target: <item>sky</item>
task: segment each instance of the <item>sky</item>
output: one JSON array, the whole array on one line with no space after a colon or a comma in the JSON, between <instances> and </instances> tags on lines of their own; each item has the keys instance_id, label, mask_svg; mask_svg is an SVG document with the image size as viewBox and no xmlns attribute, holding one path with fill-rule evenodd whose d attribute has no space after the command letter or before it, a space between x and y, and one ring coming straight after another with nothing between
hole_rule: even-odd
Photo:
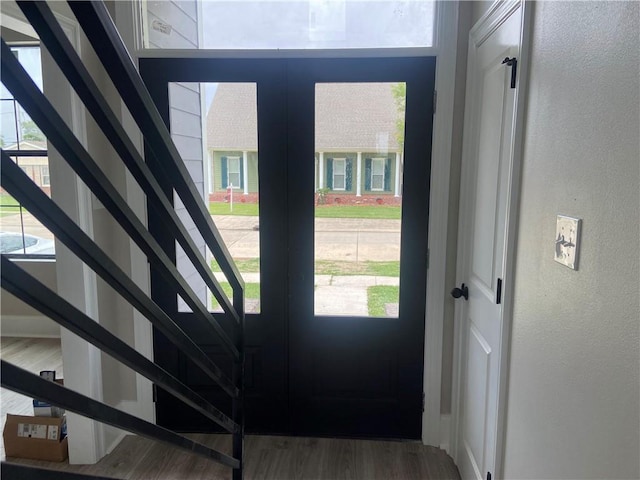
<instances>
[{"instance_id":1,"label":"sky","mask_svg":"<svg viewBox=\"0 0 640 480\"><path fill-rule=\"evenodd\" d=\"M14 98L3 83L0 90L0 121L0 136L5 146L9 145L13 143L17 143L16 136L14 102L6 100ZM18 58L21 64L39 88L41 91L43 86L40 52L39 47L19 47L11 49L18 52ZM18 114L19 123L30 120L29 116L20 108Z\"/></svg>"}]
</instances>

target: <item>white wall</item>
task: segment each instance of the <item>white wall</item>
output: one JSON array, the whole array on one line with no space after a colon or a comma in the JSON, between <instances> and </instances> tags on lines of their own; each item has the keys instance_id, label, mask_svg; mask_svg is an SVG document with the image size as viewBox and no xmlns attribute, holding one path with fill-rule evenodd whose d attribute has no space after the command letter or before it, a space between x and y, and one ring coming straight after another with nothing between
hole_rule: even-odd
<instances>
[{"instance_id":1,"label":"white wall","mask_svg":"<svg viewBox=\"0 0 640 480\"><path fill-rule=\"evenodd\" d=\"M635 2L538 2L535 6L518 241L515 301L512 336L504 467L505 478L640 478L640 441L639 272L640 113L639 82L639 4ZM578 272L553 262L553 240L557 213L583 218L582 247Z\"/></svg>"},{"instance_id":2,"label":"white wall","mask_svg":"<svg viewBox=\"0 0 640 480\"><path fill-rule=\"evenodd\" d=\"M14 336L21 337L60 337L60 328L58 324L43 315L20 300L4 290L0 290L0 335L8 337ZM17 265L53 291L57 291L56 272L56 260L13 260Z\"/></svg>"}]
</instances>

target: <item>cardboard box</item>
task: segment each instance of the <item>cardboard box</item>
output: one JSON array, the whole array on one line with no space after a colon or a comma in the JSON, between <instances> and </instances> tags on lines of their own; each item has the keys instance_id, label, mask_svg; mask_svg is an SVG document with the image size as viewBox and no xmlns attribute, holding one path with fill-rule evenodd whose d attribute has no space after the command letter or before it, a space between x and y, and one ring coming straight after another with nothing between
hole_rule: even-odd
<instances>
[{"instance_id":1,"label":"cardboard box","mask_svg":"<svg viewBox=\"0 0 640 480\"><path fill-rule=\"evenodd\" d=\"M3 434L6 457L16 457L59 462L64 461L68 456L68 443L66 433L66 418L23 416L8 414Z\"/></svg>"},{"instance_id":2,"label":"cardboard box","mask_svg":"<svg viewBox=\"0 0 640 480\"><path fill-rule=\"evenodd\" d=\"M66 411L64 409L54 406L46 402L37 399L33 399L32 403L33 407L34 416L55 417L62 417ZM40 372L40 376L44 378L48 379L51 378L42 374L53 373L53 376L55 376L55 371L44 371ZM54 382L60 385L64 385L64 379L53 379Z\"/></svg>"}]
</instances>

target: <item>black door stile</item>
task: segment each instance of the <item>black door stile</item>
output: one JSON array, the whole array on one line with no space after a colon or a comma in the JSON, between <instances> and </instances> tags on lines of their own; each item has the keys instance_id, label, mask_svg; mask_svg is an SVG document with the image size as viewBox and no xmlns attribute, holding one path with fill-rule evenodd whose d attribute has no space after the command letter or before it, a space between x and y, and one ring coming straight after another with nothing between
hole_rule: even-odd
<instances>
[{"instance_id":1,"label":"black door stile","mask_svg":"<svg viewBox=\"0 0 640 480\"><path fill-rule=\"evenodd\" d=\"M421 431L427 236L435 59L420 57L415 58L219 60L189 59L140 59L141 72L168 124L168 82L250 82L257 83L260 214L261 314L246 315L247 374L246 407L246 432L410 438L419 438ZM314 317L314 176L313 163L314 149L315 84L327 82L407 82L401 249L400 318ZM154 334L155 361L218 406L224 397L158 334ZM157 407L158 424L184 431L214 431L216 426L188 408L173 401L171 396L159 392ZM221 345L207 339L208 332L196 331L187 313L178 313L176 297L152 271L152 294L159 299L165 299L187 332L203 339L201 347L224 367ZM360 359L369 371L377 369L384 373L358 395L342 395L333 391L320 391L328 376L344 383L355 371L352 359ZM168 237L161 226L162 219L153 217L150 210L149 227L175 260L175 240ZM169 179L161 186L171 191ZM159 162L148 154L149 163Z\"/></svg>"}]
</instances>

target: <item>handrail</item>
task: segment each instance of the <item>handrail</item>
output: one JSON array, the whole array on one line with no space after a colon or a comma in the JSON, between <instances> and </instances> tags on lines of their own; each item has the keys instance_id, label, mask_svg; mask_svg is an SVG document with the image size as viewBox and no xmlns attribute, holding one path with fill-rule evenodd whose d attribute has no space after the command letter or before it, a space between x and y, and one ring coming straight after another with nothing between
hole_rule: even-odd
<instances>
[{"instance_id":1,"label":"handrail","mask_svg":"<svg viewBox=\"0 0 640 480\"><path fill-rule=\"evenodd\" d=\"M205 207L157 109L102 2L70 1L70 7L140 129L153 155L162 160L158 171L153 171L144 160L61 28L51 10L44 2L18 0L18 4L61 70L144 193L151 208L166 221L164 227L183 249L202 279L223 308L223 314L212 314L180 273L174 262L136 214L13 55L3 38L0 51L0 69L3 83L67 163L146 256L151 267L158 270L168 284L192 309L195 319L211 329L233 361L231 379L213 362L171 316L177 312L166 311L145 292L51 199L10 159L9 152L0 149L1 186L116 292L140 313L187 357L230 396L232 403L231 418L174 376L138 352L2 255L0 259L2 286L18 298L159 386L232 434L232 456L219 452L171 431L140 419L29 373L3 360L0 366L0 382L5 388L49 402L86 417L164 442L231 467L233 480L243 479L244 398L244 283L208 211ZM172 205L173 198L160 184L169 180L233 288L233 301L229 300ZM46 470L26 469L23 478L52 478ZM23 469L2 462L2 473ZM228 332L219 324L223 319ZM74 474L61 474L71 479Z\"/></svg>"},{"instance_id":2,"label":"handrail","mask_svg":"<svg viewBox=\"0 0 640 480\"><path fill-rule=\"evenodd\" d=\"M238 432L240 427L227 416L172 375L139 353L99 324L41 283L5 257L0 254L2 287L7 291L56 322L92 344L163 388L230 432Z\"/></svg>"},{"instance_id":3,"label":"handrail","mask_svg":"<svg viewBox=\"0 0 640 480\"><path fill-rule=\"evenodd\" d=\"M225 349L235 358L239 357L239 351L215 318L200 301L191 287L180 275L168 256L138 218L130 207L70 129L48 100L35 84L12 53L3 39L0 54L1 72L4 84L39 127L47 138L57 149L67 162L147 256L176 290L198 317L210 326L220 338Z\"/></svg>"},{"instance_id":4,"label":"handrail","mask_svg":"<svg viewBox=\"0 0 640 480\"><path fill-rule=\"evenodd\" d=\"M19 6L39 36L49 47L49 51L76 92L98 124L100 124L105 135L132 174L149 198L148 204L160 215L172 219L164 224L176 238L195 267L225 312L231 315L238 323L239 317L222 288L203 258L191 237L177 215L173 207L149 168L120 123L85 66L56 20L49 6L44 2L35 2L17 1Z\"/></svg>"},{"instance_id":5,"label":"handrail","mask_svg":"<svg viewBox=\"0 0 640 480\"><path fill-rule=\"evenodd\" d=\"M0 462L0 478L7 478L25 480L115 480L111 477L97 476L42 468L29 465L22 465L5 462Z\"/></svg>"},{"instance_id":6,"label":"handrail","mask_svg":"<svg viewBox=\"0 0 640 480\"><path fill-rule=\"evenodd\" d=\"M239 389L228 378L166 313L142 291L114 261L98 247L82 229L69 217L43 192L30 179L1 149L1 174L0 178L1 186L9 193L44 225L65 245L100 276L127 301L144 315L179 348L190 356L201 369L230 395L235 398L239 395Z\"/></svg>"},{"instance_id":7,"label":"handrail","mask_svg":"<svg viewBox=\"0 0 640 480\"><path fill-rule=\"evenodd\" d=\"M0 375L2 379L2 386L18 393L37 398L83 416L153 439L162 441L176 447L234 468L238 468L240 464L239 460L219 452L171 431L121 411L64 387L54 382L42 378L18 367L4 360L0 360Z\"/></svg>"},{"instance_id":8,"label":"handrail","mask_svg":"<svg viewBox=\"0 0 640 480\"><path fill-rule=\"evenodd\" d=\"M103 2L79 1L69 1L69 6L79 21L88 39L116 88L127 105L131 114L156 157L171 160L163 163L167 177L173 180L175 189L184 204L192 214L199 231L215 257L234 290L244 287L244 282L208 211L198 197L198 193L162 119L119 34Z\"/></svg>"}]
</instances>

